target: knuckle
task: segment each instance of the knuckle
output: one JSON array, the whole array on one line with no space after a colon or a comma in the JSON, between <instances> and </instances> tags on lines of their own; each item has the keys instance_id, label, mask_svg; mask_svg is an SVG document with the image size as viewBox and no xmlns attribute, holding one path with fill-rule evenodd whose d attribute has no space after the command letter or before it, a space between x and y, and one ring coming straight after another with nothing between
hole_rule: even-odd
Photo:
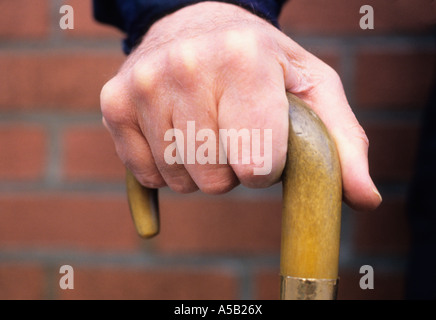
<instances>
[{"instance_id":1,"label":"knuckle","mask_svg":"<svg viewBox=\"0 0 436 320\"><path fill-rule=\"evenodd\" d=\"M326 64L325 65L325 71L324 69L325 80L327 83L336 84L338 85L343 83L342 82L341 79L337 71L330 66Z\"/></svg>"},{"instance_id":2,"label":"knuckle","mask_svg":"<svg viewBox=\"0 0 436 320\"><path fill-rule=\"evenodd\" d=\"M106 123L110 125L115 125L123 123L126 121L125 103L121 88L115 80L111 80L105 84L102 89L100 95L101 112Z\"/></svg>"},{"instance_id":3,"label":"knuckle","mask_svg":"<svg viewBox=\"0 0 436 320\"><path fill-rule=\"evenodd\" d=\"M165 179L166 183L171 190L177 193L185 194L194 192L198 190L198 187L187 172L182 164L174 164L170 165L165 162L161 160L157 160L156 165L162 176Z\"/></svg>"},{"instance_id":4,"label":"knuckle","mask_svg":"<svg viewBox=\"0 0 436 320\"><path fill-rule=\"evenodd\" d=\"M260 37L254 30L248 29L243 30L231 30L226 33L225 38L225 48L227 56L231 63L234 63L239 66L242 62L246 66L250 66L258 59L260 44Z\"/></svg>"},{"instance_id":5,"label":"knuckle","mask_svg":"<svg viewBox=\"0 0 436 320\"><path fill-rule=\"evenodd\" d=\"M166 184L164 180L158 172L153 172L149 173L145 173L135 174L136 177L140 183L142 185L149 188L156 189L166 186Z\"/></svg>"},{"instance_id":6,"label":"knuckle","mask_svg":"<svg viewBox=\"0 0 436 320\"><path fill-rule=\"evenodd\" d=\"M160 188L166 186L166 183L156 166L151 155L141 158L142 160L138 162L138 157L132 154L132 150L127 150L124 144L121 144L121 148L117 148L117 152L125 167L130 169L140 184L146 187L151 188Z\"/></svg>"},{"instance_id":7,"label":"knuckle","mask_svg":"<svg viewBox=\"0 0 436 320\"><path fill-rule=\"evenodd\" d=\"M149 166L148 167L142 168L140 169L142 170L135 169L131 169L136 178L140 184L146 187L151 188L160 188L166 186L165 180L162 177L157 169L153 167ZM131 163L133 161L126 161L126 167L131 168L132 166L128 163L130 162Z\"/></svg>"},{"instance_id":8,"label":"knuckle","mask_svg":"<svg viewBox=\"0 0 436 320\"><path fill-rule=\"evenodd\" d=\"M256 166L252 165L239 165L233 168L241 184L249 188L265 188L269 187L275 183L273 180L273 176L271 173L265 174L254 174Z\"/></svg>"},{"instance_id":9,"label":"knuckle","mask_svg":"<svg viewBox=\"0 0 436 320\"><path fill-rule=\"evenodd\" d=\"M202 185L198 188L204 193L210 195L218 195L226 193L232 190L235 186L235 184L223 183L224 182L220 182L216 183L210 183L203 185Z\"/></svg>"},{"instance_id":10,"label":"knuckle","mask_svg":"<svg viewBox=\"0 0 436 320\"><path fill-rule=\"evenodd\" d=\"M163 62L163 64L167 81L170 81L172 86L183 90L196 88L201 80L203 72L199 72L202 67L204 69L207 64L200 63L201 55L201 51L205 47L199 46L192 40L180 40L169 48Z\"/></svg>"},{"instance_id":11,"label":"knuckle","mask_svg":"<svg viewBox=\"0 0 436 320\"><path fill-rule=\"evenodd\" d=\"M234 167L234 170L239 180L243 185L248 186L255 184L258 184L259 176L254 175L254 167L251 165L238 165Z\"/></svg>"},{"instance_id":12,"label":"knuckle","mask_svg":"<svg viewBox=\"0 0 436 320\"><path fill-rule=\"evenodd\" d=\"M228 174L227 170L221 174L213 174L217 170L212 170L212 175L202 175L202 177L206 177L197 182L198 187L203 193L211 195L217 195L226 193L232 190L239 183L233 174Z\"/></svg>"},{"instance_id":13,"label":"knuckle","mask_svg":"<svg viewBox=\"0 0 436 320\"><path fill-rule=\"evenodd\" d=\"M192 74L196 72L198 65L198 55L196 47L193 41L185 40L179 42L170 49L168 56L168 62L171 66L175 72L182 74Z\"/></svg>"},{"instance_id":14,"label":"knuckle","mask_svg":"<svg viewBox=\"0 0 436 320\"><path fill-rule=\"evenodd\" d=\"M369 147L369 140L362 126L358 123L357 123L353 125L349 131L349 132L353 132L353 136L358 140L362 142L364 146L368 149Z\"/></svg>"},{"instance_id":15,"label":"knuckle","mask_svg":"<svg viewBox=\"0 0 436 320\"><path fill-rule=\"evenodd\" d=\"M104 110L112 108L110 107L116 104L119 99L119 91L114 79L112 79L107 82L102 88L101 92L100 93L100 103L103 111Z\"/></svg>"},{"instance_id":16,"label":"knuckle","mask_svg":"<svg viewBox=\"0 0 436 320\"><path fill-rule=\"evenodd\" d=\"M169 182L168 185L170 189L177 193L186 194L194 192L198 190L198 186L193 182L188 179L178 179L175 181Z\"/></svg>"},{"instance_id":17,"label":"knuckle","mask_svg":"<svg viewBox=\"0 0 436 320\"><path fill-rule=\"evenodd\" d=\"M141 62L137 62L131 69L131 81L132 87L135 92L146 93L153 92L158 82L159 77L157 69L151 61L142 60Z\"/></svg>"}]
</instances>

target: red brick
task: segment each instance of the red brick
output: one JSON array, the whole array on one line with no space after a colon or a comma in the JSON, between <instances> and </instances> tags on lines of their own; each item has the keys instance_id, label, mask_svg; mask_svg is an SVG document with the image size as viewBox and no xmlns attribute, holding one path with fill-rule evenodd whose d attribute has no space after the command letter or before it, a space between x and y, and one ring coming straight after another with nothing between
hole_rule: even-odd
<instances>
[{"instance_id":1,"label":"red brick","mask_svg":"<svg viewBox=\"0 0 436 320\"><path fill-rule=\"evenodd\" d=\"M374 289L368 289L364 290L360 288L359 281L365 275L359 273L360 267L355 269L341 270L340 273L340 280L338 288L338 300L400 300L404 299L405 289L405 277L403 273L395 271L391 272L380 270L377 266L373 266L374 274Z\"/></svg>"},{"instance_id":2,"label":"red brick","mask_svg":"<svg viewBox=\"0 0 436 320\"><path fill-rule=\"evenodd\" d=\"M237 281L230 271L213 268L200 267L200 269L179 267L165 267L157 269L146 268L142 269L92 268L79 268L74 268L74 290L58 290L59 299L82 299L91 300L110 299L121 300L125 299L156 300L168 300L191 299L195 300L222 299L237 299Z\"/></svg>"},{"instance_id":3,"label":"red brick","mask_svg":"<svg viewBox=\"0 0 436 320\"><path fill-rule=\"evenodd\" d=\"M35 0L31 1L21 0L17 0L13 1L0 1L0 12L2 13L2 17L0 20L0 38L13 39L39 39L48 36L50 25L50 18L49 20L50 9L49 0Z\"/></svg>"},{"instance_id":4,"label":"red brick","mask_svg":"<svg viewBox=\"0 0 436 320\"><path fill-rule=\"evenodd\" d=\"M374 120L362 123L370 142L369 153L369 163L371 176L378 182L405 182L409 181L413 173L416 151L419 134L419 126L415 122L397 121L386 122Z\"/></svg>"},{"instance_id":5,"label":"red brick","mask_svg":"<svg viewBox=\"0 0 436 320\"><path fill-rule=\"evenodd\" d=\"M66 33L69 37L98 38L104 38L121 39L122 35L121 31L112 26L100 24L94 19L93 14L92 1L74 0L67 0L62 4L70 5L74 10L74 30L63 30L60 32Z\"/></svg>"},{"instance_id":6,"label":"red brick","mask_svg":"<svg viewBox=\"0 0 436 320\"><path fill-rule=\"evenodd\" d=\"M35 52L31 53L3 51L0 55L0 102L0 110L32 110L36 108L60 110L88 110L99 111L99 96L101 88L116 72L123 60L121 53L105 52L69 52L52 50L47 52Z\"/></svg>"},{"instance_id":7,"label":"red brick","mask_svg":"<svg viewBox=\"0 0 436 320\"><path fill-rule=\"evenodd\" d=\"M223 196L212 196L198 197L194 194L171 198L163 197L160 202L161 208L161 233L156 239L158 249L164 252L191 253L227 253L250 254L278 252L280 248L281 199L275 200L258 198L254 199L227 199Z\"/></svg>"},{"instance_id":8,"label":"red brick","mask_svg":"<svg viewBox=\"0 0 436 320\"><path fill-rule=\"evenodd\" d=\"M120 196L91 194L86 195L74 194L43 194L25 194L21 195L5 194L0 195L0 209L2 220L0 227L0 241L3 247L20 248L75 248L87 250L135 250L139 244L139 239L133 226L125 197Z\"/></svg>"},{"instance_id":9,"label":"red brick","mask_svg":"<svg viewBox=\"0 0 436 320\"><path fill-rule=\"evenodd\" d=\"M0 300L29 300L44 299L44 282L45 280L43 270L40 265L29 264L7 263L0 263Z\"/></svg>"},{"instance_id":10,"label":"red brick","mask_svg":"<svg viewBox=\"0 0 436 320\"><path fill-rule=\"evenodd\" d=\"M0 148L1 152L0 163L0 179L5 180L35 180L43 176L45 168L47 146L46 133L42 127L34 125L16 124L17 125L9 124L0 126Z\"/></svg>"},{"instance_id":11,"label":"red brick","mask_svg":"<svg viewBox=\"0 0 436 320\"><path fill-rule=\"evenodd\" d=\"M354 225L355 227L353 235L353 245L356 251L360 254L404 254L408 252L410 241L410 236L405 208L406 204L404 199L391 197L384 197L383 202L379 208L373 212L369 213L356 213L354 217L355 220Z\"/></svg>"},{"instance_id":12,"label":"red brick","mask_svg":"<svg viewBox=\"0 0 436 320\"><path fill-rule=\"evenodd\" d=\"M255 274L254 291L254 299L259 300L279 300L280 296L280 277L279 266L275 269L264 269L260 270Z\"/></svg>"},{"instance_id":13,"label":"red brick","mask_svg":"<svg viewBox=\"0 0 436 320\"><path fill-rule=\"evenodd\" d=\"M345 1L341 0L292 0L285 6L281 16L280 23L284 30L294 34L339 35L361 34L368 35L387 33L410 32L426 31L433 25L436 20L436 7L433 1L427 0L418 0L414 1L406 0L399 0L395 1L385 0L349 0ZM374 30L362 30L359 25L360 20L363 16L360 12L360 8L364 5L371 5L374 10Z\"/></svg>"},{"instance_id":14,"label":"red brick","mask_svg":"<svg viewBox=\"0 0 436 320\"><path fill-rule=\"evenodd\" d=\"M369 49L361 52L357 55L356 76L356 100L359 106L367 108L396 108L411 109L422 108L427 101L433 84L435 65L435 52L413 52L406 50L387 51L373 50Z\"/></svg>"},{"instance_id":15,"label":"red brick","mask_svg":"<svg viewBox=\"0 0 436 320\"><path fill-rule=\"evenodd\" d=\"M86 126L82 125L69 128L65 130L62 144L64 149L63 160L64 158L63 171L64 178L70 181L87 180L96 180L111 181L124 179L125 169L116 153L114 145L109 133L103 126Z\"/></svg>"}]
</instances>

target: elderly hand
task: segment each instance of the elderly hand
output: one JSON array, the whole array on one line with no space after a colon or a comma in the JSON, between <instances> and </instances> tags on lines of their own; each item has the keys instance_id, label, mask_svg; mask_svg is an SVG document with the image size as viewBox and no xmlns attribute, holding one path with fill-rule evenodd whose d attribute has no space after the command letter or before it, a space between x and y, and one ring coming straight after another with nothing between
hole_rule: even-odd
<instances>
[{"instance_id":1,"label":"elderly hand","mask_svg":"<svg viewBox=\"0 0 436 320\"><path fill-rule=\"evenodd\" d=\"M285 92L289 91L306 101L324 122L337 144L342 170L345 202L357 209L374 209L380 204L381 198L370 177L368 169L368 139L355 117L347 101L340 78L332 68L305 50L278 29L250 12L231 4L212 2L203 2L183 8L157 21L147 33L140 44L128 58L117 75L104 86L101 93L101 104L104 122L112 135L119 157L143 185L152 188L167 186L178 192L187 193L199 189L206 193L216 194L229 191L240 183L248 187L265 188L279 181L285 164L288 132L288 104ZM238 161L221 162L217 150L215 163L186 162L188 155L184 150L188 134L188 124L191 120L195 122L195 131L206 129L219 136L219 130L248 129L252 137L253 129L258 129L262 136L271 131L271 145L260 147L265 156L268 151L271 157L270 169L264 174L254 174L254 169L262 167L259 160L249 153L250 161L244 161L247 154L243 148L238 149ZM171 142L164 138L173 128L184 134L184 139L176 141L179 154L184 155L183 162L169 163L165 156ZM193 142L196 148L202 143L197 140ZM218 137L215 143L218 151L220 143ZM230 156L228 148L224 148L228 159Z\"/></svg>"}]
</instances>

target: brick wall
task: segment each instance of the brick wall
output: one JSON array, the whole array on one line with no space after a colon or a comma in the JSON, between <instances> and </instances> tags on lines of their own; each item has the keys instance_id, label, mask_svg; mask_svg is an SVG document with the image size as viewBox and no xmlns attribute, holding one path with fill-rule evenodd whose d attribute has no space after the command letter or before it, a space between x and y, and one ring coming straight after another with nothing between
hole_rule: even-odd
<instances>
[{"instance_id":1,"label":"brick wall","mask_svg":"<svg viewBox=\"0 0 436 320\"><path fill-rule=\"evenodd\" d=\"M0 1L0 299L174 299L274 299L278 297L281 191L280 186L256 191L239 188L224 196L208 196L200 194L178 195L166 189L161 192L162 233L155 239L146 242L137 237L130 218L124 188L124 170L115 153L112 141L102 125L98 99L101 86L113 75L124 59L120 47L121 34L114 29L97 25L91 18L90 1L32 0ZM436 20L436 6L430 1L294 0L286 5L281 20L283 30L335 68L341 76L350 102L370 139L370 169L384 198L382 206L374 213L357 213L344 206L340 270L341 281L339 299L403 299L405 273L410 242L405 207L408 185L412 174L422 109L431 86L435 48L426 28ZM59 9L63 3L72 5L75 11L75 29L66 31L59 29ZM375 30L359 29L359 8L366 3L372 5L375 12ZM367 264L373 266L375 273L375 290L359 289L360 267ZM61 265L71 265L74 269L74 290L61 290L59 284Z\"/></svg>"}]
</instances>

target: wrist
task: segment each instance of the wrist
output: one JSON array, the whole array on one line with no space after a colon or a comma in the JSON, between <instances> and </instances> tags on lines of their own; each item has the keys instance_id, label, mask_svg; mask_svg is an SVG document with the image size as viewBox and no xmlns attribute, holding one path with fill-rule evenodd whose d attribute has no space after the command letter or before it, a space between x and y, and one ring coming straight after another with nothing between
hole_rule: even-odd
<instances>
[{"instance_id":1,"label":"wrist","mask_svg":"<svg viewBox=\"0 0 436 320\"><path fill-rule=\"evenodd\" d=\"M216 1L206 1L187 6L156 21L150 28L146 34L147 37L154 37L158 32L163 31L165 35L165 40L184 38L191 38L201 34L206 34L215 31L224 30L230 27L241 26L246 27L252 25L271 25L266 21L241 7L232 4Z\"/></svg>"},{"instance_id":2,"label":"wrist","mask_svg":"<svg viewBox=\"0 0 436 320\"><path fill-rule=\"evenodd\" d=\"M124 50L127 55L140 43L144 35L159 21L185 8L197 5L212 4L218 4L229 7L232 6L258 17L259 17L277 27L278 27L278 18L282 5L287 0L265 0L261 1L255 0L215 0L211 1L193 0L176 0L157 5L150 9L138 5L139 8L134 8L139 11L130 21L129 26L126 31L128 35L124 42ZM205 15L201 11L199 15Z\"/></svg>"}]
</instances>

